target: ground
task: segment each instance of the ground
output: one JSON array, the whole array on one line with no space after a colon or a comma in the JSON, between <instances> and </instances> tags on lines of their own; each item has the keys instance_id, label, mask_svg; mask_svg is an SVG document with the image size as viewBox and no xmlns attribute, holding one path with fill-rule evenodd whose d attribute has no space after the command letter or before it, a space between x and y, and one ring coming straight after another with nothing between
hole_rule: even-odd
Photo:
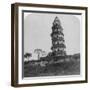
<instances>
[{"instance_id":1,"label":"ground","mask_svg":"<svg viewBox=\"0 0 90 90\"><path fill-rule=\"evenodd\" d=\"M32 77L47 76L56 76L71 75L79 75L80 73L80 58L75 59L75 57L72 61L71 59L69 60L63 60L63 62L54 63L56 62L54 62L50 64L48 63L44 65L46 66L42 66L38 64L36 65L31 65L31 63L30 62L24 63L24 77Z\"/></svg>"}]
</instances>

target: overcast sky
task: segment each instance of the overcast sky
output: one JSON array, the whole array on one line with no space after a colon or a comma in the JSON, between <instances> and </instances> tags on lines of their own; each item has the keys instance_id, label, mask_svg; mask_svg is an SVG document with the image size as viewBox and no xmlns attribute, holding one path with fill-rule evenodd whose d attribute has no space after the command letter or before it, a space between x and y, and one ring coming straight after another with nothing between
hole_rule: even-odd
<instances>
[{"instance_id":1,"label":"overcast sky","mask_svg":"<svg viewBox=\"0 0 90 90\"><path fill-rule=\"evenodd\" d=\"M47 53L51 51L52 42L51 41L51 37L50 35L52 31L52 24L56 16L58 17L61 23L61 25L63 28L64 37L66 46L66 52L67 54L71 54L80 53L80 22L81 16L79 15L62 14L53 14L37 13L24 13L24 53L29 52L33 54L33 57L31 58L36 58L36 55L33 53L35 49L42 49L42 50L47 52Z\"/></svg>"}]
</instances>

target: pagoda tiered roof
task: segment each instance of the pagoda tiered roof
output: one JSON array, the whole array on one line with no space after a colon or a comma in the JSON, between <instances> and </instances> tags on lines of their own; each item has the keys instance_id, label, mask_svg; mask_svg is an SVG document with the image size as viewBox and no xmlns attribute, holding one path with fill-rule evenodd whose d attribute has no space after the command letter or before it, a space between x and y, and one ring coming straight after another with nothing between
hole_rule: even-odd
<instances>
[{"instance_id":1,"label":"pagoda tiered roof","mask_svg":"<svg viewBox=\"0 0 90 90\"><path fill-rule=\"evenodd\" d=\"M64 42L65 42L64 38L63 29L61 25L61 23L58 17L55 17L55 19L53 23L51 36L52 40L52 45L51 49L53 53L57 56L64 56L66 52L65 49L66 47Z\"/></svg>"}]
</instances>

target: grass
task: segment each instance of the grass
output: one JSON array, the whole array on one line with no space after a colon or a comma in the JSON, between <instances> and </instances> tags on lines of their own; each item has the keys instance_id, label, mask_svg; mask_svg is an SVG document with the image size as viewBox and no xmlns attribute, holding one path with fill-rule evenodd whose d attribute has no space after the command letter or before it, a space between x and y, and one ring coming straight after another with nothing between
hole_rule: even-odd
<instances>
[{"instance_id":1,"label":"grass","mask_svg":"<svg viewBox=\"0 0 90 90\"><path fill-rule=\"evenodd\" d=\"M31 62L26 63L25 61L24 66L24 77L32 77L47 76L56 76L71 75L79 75L80 73L80 58L75 59L73 58L69 60L63 60L63 62L58 62L56 63L54 62L50 64L49 61L46 65L45 63L45 66L41 66L40 64L34 65L31 64ZM59 59L58 61L60 61Z\"/></svg>"}]
</instances>

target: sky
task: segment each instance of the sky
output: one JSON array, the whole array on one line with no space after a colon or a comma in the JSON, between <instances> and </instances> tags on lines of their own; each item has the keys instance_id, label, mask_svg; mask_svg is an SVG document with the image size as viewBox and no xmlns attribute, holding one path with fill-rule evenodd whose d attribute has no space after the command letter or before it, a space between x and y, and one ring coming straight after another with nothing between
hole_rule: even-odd
<instances>
[{"instance_id":1,"label":"sky","mask_svg":"<svg viewBox=\"0 0 90 90\"><path fill-rule=\"evenodd\" d=\"M66 49L66 53L69 55L77 53L80 53L80 29L81 16L79 15L62 14L56 14L40 13L29 13L31 12L27 13L25 11L24 16L24 55L27 52L32 53L32 58L30 59L36 59L37 57L37 56L34 52L34 50L38 48L38 49L42 49L42 50L47 52L45 53L51 52L51 49L52 43L50 34L52 33L52 24L56 16L58 17L61 23L61 25L63 28L64 37L65 41Z\"/></svg>"}]
</instances>

